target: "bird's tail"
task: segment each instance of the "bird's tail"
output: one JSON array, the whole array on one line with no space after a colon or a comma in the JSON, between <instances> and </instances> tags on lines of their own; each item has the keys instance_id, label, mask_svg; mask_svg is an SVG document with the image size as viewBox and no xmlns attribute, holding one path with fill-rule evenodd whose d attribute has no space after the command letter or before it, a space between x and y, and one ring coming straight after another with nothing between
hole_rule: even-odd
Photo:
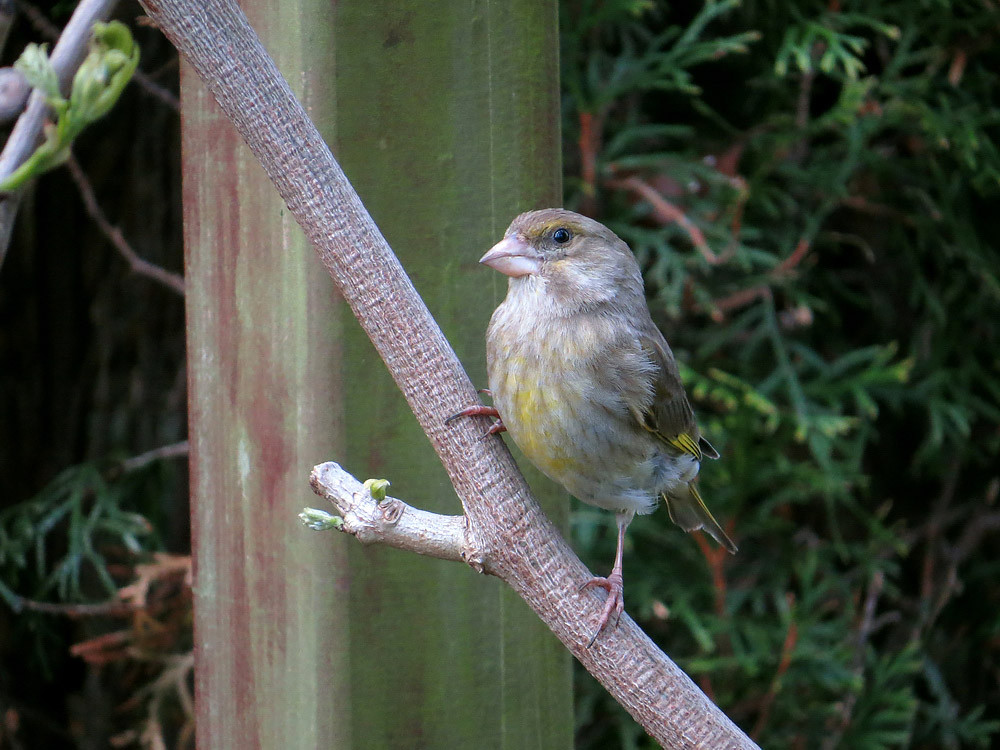
<instances>
[{"instance_id":1,"label":"bird's tail","mask_svg":"<svg viewBox=\"0 0 1000 750\"><path fill-rule=\"evenodd\" d=\"M702 499L694 483L688 483L663 494L671 520L686 531L690 532L699 529L704 529L721 545L734 555L737 551L737 547L724 531L708 509Z\"/></svg>"}]
</instances>

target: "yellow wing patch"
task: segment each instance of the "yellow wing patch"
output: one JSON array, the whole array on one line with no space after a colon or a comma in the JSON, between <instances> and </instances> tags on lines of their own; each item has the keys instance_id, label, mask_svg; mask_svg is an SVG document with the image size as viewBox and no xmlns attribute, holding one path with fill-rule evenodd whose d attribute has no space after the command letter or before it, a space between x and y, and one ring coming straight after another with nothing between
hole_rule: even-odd
<instances>
[{"instance_id":1,"label":"yellow wing patch","mask_svg":"<svg viewBox=\"0 0 1000 750\"><path fill-rule=\"evenodd\" d=\"M699 442L686 433L682 433L672 437L668 437L658 430L650 423L652 415L647 412L641 412L635 408L631 408L633 415L640 426L652 433L672 446L683 453L694 456L699 462L703 460L703 452Z\"/></svg>"},{"instance_id":2,"label":"yellow wing patch","mask_svg":"<svg viewBox=\"0 0 1000 750\"><path fill-rule=\"evenodd\" d=\"M700 462L703 458L703 453L699 443L686 433L682 433L672 438L666 438L667 442L682 452L693 456Z\"/></svg>"}]
</instances>

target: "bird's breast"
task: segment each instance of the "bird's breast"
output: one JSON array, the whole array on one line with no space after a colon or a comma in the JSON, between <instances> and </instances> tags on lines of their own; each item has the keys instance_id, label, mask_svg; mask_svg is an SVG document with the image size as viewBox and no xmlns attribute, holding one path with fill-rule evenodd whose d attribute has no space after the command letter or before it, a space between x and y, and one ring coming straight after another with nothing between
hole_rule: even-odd
<instances>
[{"instance_id":1,"label":"bird's breast","mask_svg":"<svg viewBox=\"0 0 1000 750\"><path fill-rule=\"evenodd\" d=\"M649 492L651 481L640 477L653 471L645 457L654 451L648 433L637 430L625 400L625 390L615 383L609 367L609 343L614 341L613 325L598 317L577 316L568 318L537 313L535 308L510 295L493 315L487 337L487 359L489 382L495 404L512 439L530 461L580 499L609 508L632 507L644 513L656 492Z\"/></svg>"},{"instance_id":2,"label":"bird's breast","mask_svg":"<svg viewBox=\"0 0 1000 750\"><path fill-rule=\"evenodd\" d=\"M567 477L577 471L581 452L577 445L576 425L587 418L587 406L580 398L579 388L573 388L573 374L561 368L559 352L565 350L557 336L546 338L547 345L536 345L522 341L510 347L500 347L501 351L491 359L489 366L489 381L495 403L509 433L526 457L551 478L564 483Z\"/></svg>"}]
</instances>

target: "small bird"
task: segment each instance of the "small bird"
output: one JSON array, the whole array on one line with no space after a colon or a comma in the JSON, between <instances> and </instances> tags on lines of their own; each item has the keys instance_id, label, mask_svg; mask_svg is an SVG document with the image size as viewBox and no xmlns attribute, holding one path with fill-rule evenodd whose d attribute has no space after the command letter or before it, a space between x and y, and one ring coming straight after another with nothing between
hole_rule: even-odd
<instances>
[{"instance_id":1,"label":"small bird","mask_svg":"<svg viewBox=\"0 0 1000 750\"><path fill-rule=\"evenodd\" d=\"M530 462L583 502L615 512L618 530L616 556L610 575L591 579L582 586L604 588L608 596L589 647L614 615L616 624L624 608L622 559L625 531L635 514L650 514L662 497L673 522L688 531L703 528L732 554L738 549L705 506L695 484L702 458L718 458L718 452L700 433L670 348L651 318L645 299L640 269L628 245L601 223L568 210L552 208L527 212L515 218L501 240L481 258L480 262L510 277L507 296L493 314L487 332L487 369L494 407L476 406L453 416L488 415L499 417L488 433L507 431Z\"/></svg>"}]
</instances>

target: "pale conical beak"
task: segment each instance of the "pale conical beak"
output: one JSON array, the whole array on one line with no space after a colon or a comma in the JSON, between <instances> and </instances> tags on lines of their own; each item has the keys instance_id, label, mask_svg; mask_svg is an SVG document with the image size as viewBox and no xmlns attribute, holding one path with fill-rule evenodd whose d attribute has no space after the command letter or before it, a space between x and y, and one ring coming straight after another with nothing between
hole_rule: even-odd
<instances>
[{"instance_id":1,"label":"pale conical beak","mask_svg":"<svg viewBox=\"0 0 1000 750\"><path fill-rule=\"evenodd\" d=\"M495 245L481 258L479 262L511 277L518 277L539 273L541 264L541 255L528 244L514 236L506 237Z\"/></svg>"}]
</instances>

